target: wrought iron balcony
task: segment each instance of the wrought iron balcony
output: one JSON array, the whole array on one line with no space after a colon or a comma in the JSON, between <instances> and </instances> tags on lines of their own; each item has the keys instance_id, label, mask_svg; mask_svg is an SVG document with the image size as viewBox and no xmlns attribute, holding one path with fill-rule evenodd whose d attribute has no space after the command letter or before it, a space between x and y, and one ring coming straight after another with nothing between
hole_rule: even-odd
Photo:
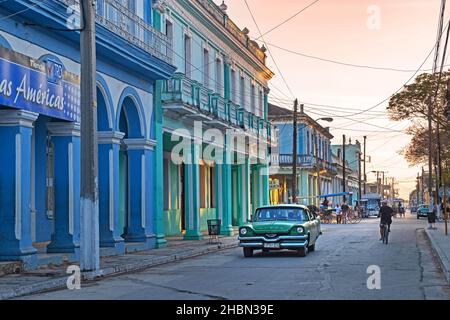
<instances>
[{"instance_id":1,"label":"wrought iron balcony","mask_svg":"<svg viewBox=\"0 0 450 320\"><path fill-rule=\"evenodd\" d=\"M294 158L292 154L272 154L271 157L271 165L288 166L292 166L294 163ZM314 156L310 155L298 155L297 158L297 165L298 167L307 168L313 168L315 164L315 160Z\"/></svg>"},{"instance_id":2,"label":"wrought iron balcony","mask_svg":"<svg viewBox=\"0 0 450 320\"><path fill-rule=\"evenodd\" d=\"M336 171L335 167L329 162L323 159L319 159L316 161L315 155L297 155L297 165L299 168L312 169L316 169L317 162L319 166L319 170L325 170L332 174ZM271 165L276 166L290 166L290 167L294 165L294 158L292 154L283 154L273 153L271 156Z\"/></svg>"},{"instance_id":3,"label":"wrought iron balcony","mask_svg":"<svg viewBox=\"0 0 450 320\"><path fill-rule=\"evenodd\" d=\"M102 26L152 55L170 64L172 63L172 44L168 37L155 29L127 7L127 1L119 0L96 0L96 22ZM74 10L79 10L80 6L80 0L58 0L71 8L77 8Z\"/></svg>"},{"instance_id":4,"label":"wrought iron balcony","mask_svg":"<svg viewBox=\"0 0 450 320\"><path fill-rule=\"evenodd\" d=\"M193 119L202 120L208 123L214 123L220 126L227 127L239 127L252 134L261 138L267 139L270 144L273 126L267 121L249 112L240 106L225 99L219 94L212 91L206 88L200 82L187 78L183 73L176 73L172 78L164 82L162 95L163 107L167 112L175 112L181 116L188 116Z\"/></svg>"}]
</instances>

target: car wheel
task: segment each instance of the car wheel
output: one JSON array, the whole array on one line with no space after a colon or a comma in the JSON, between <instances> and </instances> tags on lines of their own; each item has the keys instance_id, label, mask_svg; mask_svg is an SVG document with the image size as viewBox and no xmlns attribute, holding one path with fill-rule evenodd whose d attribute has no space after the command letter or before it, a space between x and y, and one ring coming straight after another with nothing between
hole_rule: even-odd
<instances>
[{"instance_id":1,"label":"car wheel","mask_svg":"<svg viewBox=\"0 0 450 320\"><path fill-rule=\"evenodd\" d=\"M253 255L253 249L251 248L243 248L243 251L244 257L252 257Z\"/></svg>"},{"instance_id":2,"label":"car wheel","mask_svg":"<svg viewBox=\"0 0 450 320\"><path fill-rule=\"evenodd\" d=\"M308 246L308 251L311 252L315 251L315 244Z\"/></svg>"},{"instance_id":3,"label":"car wheel","mask_svg":"<svg viewBox=\"0 0 450 320\"><path fill-rule=\"evenodd\" d=\"M302 257L306 257L308 250L306 246L304 247L303 247L297 250L297 252L298 256Z\"/></svg>"}]
</instances>

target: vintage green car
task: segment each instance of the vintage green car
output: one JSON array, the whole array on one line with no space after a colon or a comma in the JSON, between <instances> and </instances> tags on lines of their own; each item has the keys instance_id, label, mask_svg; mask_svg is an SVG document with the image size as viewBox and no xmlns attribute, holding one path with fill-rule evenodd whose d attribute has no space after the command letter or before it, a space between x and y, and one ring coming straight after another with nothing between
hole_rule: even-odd
<instances>
[{"instance_id":1,"label":"vintage green car","mask_svg":"<svg viewBox=\"0 0 450 320\"><path fill-rule=\"evenodd\" d=\"M245 257L252 257L254 250L263 250L263 252L267 252L271 250L281 250L283 249L296 250L299 256L305 257L309 251L314 251L316 242L321 232L320 218L310 211L306 206L293 204L287 205L278 205L261 207L256 210L251 220L239 228L239 246L243 247L243 252Z\"/></svg>"}]
</instances>

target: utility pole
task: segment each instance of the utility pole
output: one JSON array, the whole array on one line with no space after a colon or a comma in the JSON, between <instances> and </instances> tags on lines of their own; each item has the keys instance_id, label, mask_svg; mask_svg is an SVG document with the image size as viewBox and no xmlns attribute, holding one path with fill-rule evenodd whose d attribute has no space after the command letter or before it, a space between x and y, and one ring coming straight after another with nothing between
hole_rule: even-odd
<instances>
[{"instance_id":1,"label":"utility pole","mask_svg":"<svg viewBox=\"0 0 450 320\"><path fill-rule=\"evenodd\" d=\"M428 154L429 152L428 161L428 182L429 204L428 211L432 214L434 205L433 202L432 190L433 184L432 178L433 172L433 144L432 137L433 133L432 114L432 110L433 104L436 104L437 97L439 86L440 79L442 74L442 65L441 68L441 72L439 72L439 77L435 94L433 100L430 99L428 106L427 119L428 117ZM440 49L440 41L442 36L444 15L445 13L446 0L441 0L440 19L439 19L437 36L435 53L433 67L433 75L437 72L437 68ZM435 191L438 192L438 190Z\"/></svg>"},{"instance_id":2,"label":"utility pole","mask_svg":"<svg viewBox=\"0 0 450 320\"><path fill-rule=\"evenodd\" d=\"M98 191L98 157L97 134L97 112L96 89L96 73L95 4L93 0L80 0L82 16L82 29L80 33L81 69L81 189L80 246L80 266L83 271L95 271L99 269L99 214Z\"/></svg>"},{"instance_id":3,"label":"utility pole","mask_svg":"<svg viewBox=\"0 0 450 320\"><path fill-rule=\"evenodd\" d=\"M385 192L385 173L386 172L382 171L382 197L384 200Z\"/></svg>"},{"instance_id":4,"label":"utility pole","mask_svg":"<svg viewBox=\"0 0 450 320\"><path fill-rule=\"evenodd\" d=\"M424 171L424 167L422 167L421 183L421 198L423 204L424 201L424 176L425 172Z\"/></svg>"},{"instance_id":5,"label":"utility pole","mask_svg":"<svg viewBox=\"0 0 450 320\"><path fill-rule=\"evenodd\" d=\"M318 147L318 137L317 132L318 131L314 130L315 151L316 171L317 176L316 185L317 195L316 200L316 204L319 208L320 206L320 198L319 198L321 193L320 190L320 170L319 166Z\"/></svg>"},{"instance_id":6,"label":"utility pole","mask_svg":"<svg viewBox=\"0 0 450 320\"><path fill-rule=\"evenodd\" d=\"M298 132L297 124L298 104L298 100L296 99L294 103L293 129L293 160L292 187L292 203L296 203L297 201L297 160L298 156L297 154L298 150L297 146Z\"/></svg>"},{"instance_id":7,"label":"utility pole","mask_svg":"<svg viewBox=\"0 0 450 320\"><path fill-rule=\"evenodd\" d=\"M362 197L361 191L362 193L362 184L361 161L361 157L362 155L360 151L358 153L358 167L359 165L358 174L358 187L359 189L358 194L359 192L358 199L360 201Z\"/></svg>"},{"instance_id":8,"label":"utility pole","mask_svg":"<svg viewBox=\"0 0 450 320\"><path fill-rule=\"evenodd\" d=\"M419 203L419 198L420 182L419 173L417 173L417 178L416 193L416 202L417 200L416 207L417 207Z\"/></svg>"},{"instance_id":9,"label":"utility pole","mask_svg":"<svg viewBox=\"0 0 450 320\"><path fill-rule=\"evenodd\" d=\"M367 136L364 136L364 155L363 159L364 163L363 173L364 181L364 194L366 194L366 185L367 181L366 170L366 148Z\"/></svg>"},{"instance_id":10,"label":"utility pole","mask_svg":"<svg viewBox=\"0 0 450 320\"><path fill-rule=\"evenodd\" d=\"M380 184L379 171L376 171L377 177L377 194L380 194Z\"/></svg>"},{"instance_id":11,"label":"utility pole","mask_svg":"<svg viewBox=\"0 0 450 320\"><path fill-rule=\"evenodd\" d=\"M343 191L344 193L343 200L345 203L347 199L345 194L346 190L346 150L345 152L346 146L346 137L347 136L343 135L343 145L342 143L343 155Z\"/></svg>"}]
</instances>

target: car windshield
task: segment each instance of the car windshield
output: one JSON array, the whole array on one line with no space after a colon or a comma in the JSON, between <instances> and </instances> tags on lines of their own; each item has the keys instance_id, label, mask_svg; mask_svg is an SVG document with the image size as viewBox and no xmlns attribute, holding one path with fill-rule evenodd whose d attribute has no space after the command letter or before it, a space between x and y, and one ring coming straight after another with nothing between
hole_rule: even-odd
<instances>
[{"instance_id":1,"label":"car windshield","mask_svg":"<svg viewBox=\"0 0 450 320\"><path fill-rule=\"evenodd\" d=\"M308 215L304 209L300 208L265 208L261 209L258 209L255 214L255 221L309 221Z\"/></svg>"}]
</instances>

